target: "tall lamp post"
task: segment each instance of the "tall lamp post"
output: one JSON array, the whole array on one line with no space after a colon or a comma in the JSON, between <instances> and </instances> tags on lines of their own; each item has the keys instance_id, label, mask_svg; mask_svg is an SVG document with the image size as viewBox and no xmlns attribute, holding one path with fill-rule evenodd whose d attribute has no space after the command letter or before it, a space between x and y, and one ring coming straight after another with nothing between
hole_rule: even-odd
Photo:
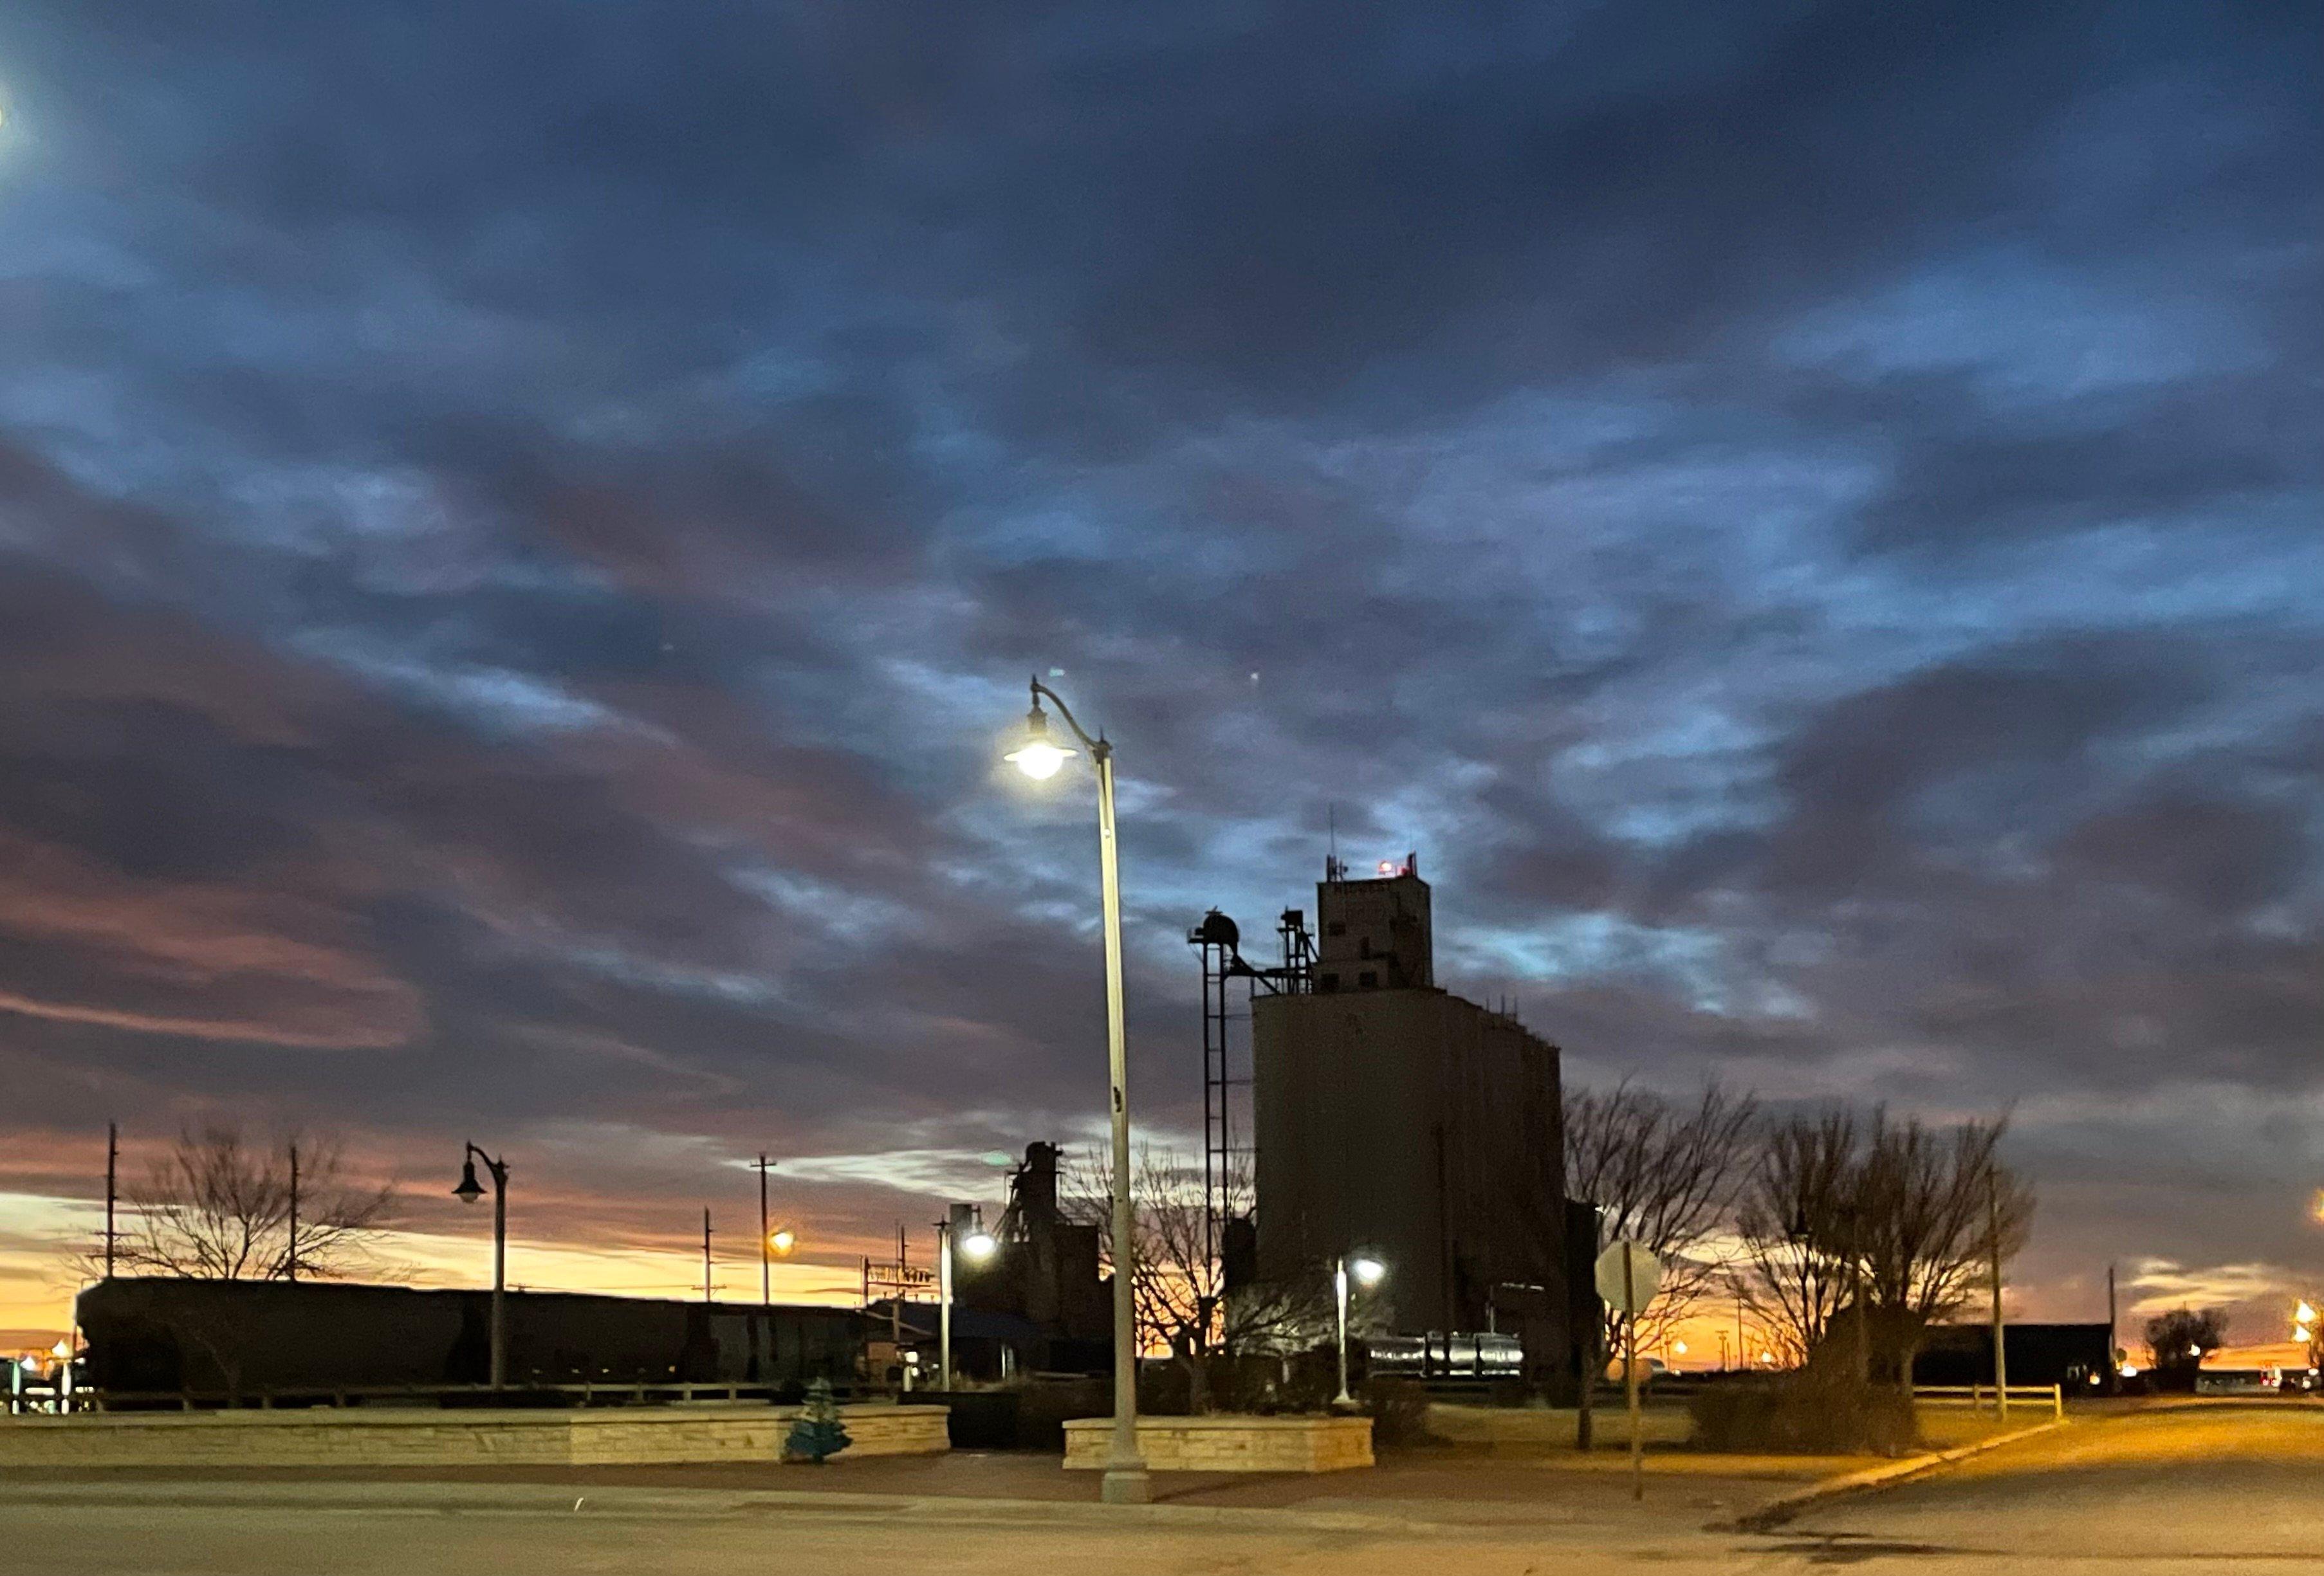
<instances>
[{"instance_id":1,"label":"tall lamp post","mask_svg":"<svg viewBox=\"0 0 2324 1576\"><path fill-rule=\"evenodd\" d=\"M1379 1260L1363 1255L1351 1258L1343 1255L1335 1261L1333 1273L1337 1325L1338 1391L1333 1405L1345 1409L1355 1405L1350 1389L1348 1328L1351 1276L1356 1284L1367 1289L1376 1286L1385 1276L1386 1267Z\"/></svg>"},{"instance_id":2,"label":"tall lamp post","mask_svg":"<svg viewBox=\"0 0 2324 1576\"><path fill-rule=\"evenodd\" d=\"M1151 1486L1137 1437L1134 1216L1131 1197L1120 905L1112 745L1101 735L1093 738L1080 726L1063 700L1035 676L1030 682L1031 702L1024 742L1004 758L1037 781L1051 778L1075 751L1051 740L1042 703L1046 696L1091 758L1096 770L1109 1055L1111 1154L1111 1232L1113 1267L1114 1427L1100 1495L1104 1503L1147 1503Z\"/></svg>"},{"instance_id":3,"label":"tall lamp post","mask_svg":"<svg viewBox=\"0 0 2324 1576\"><path fill-rule=\"evenodd\" d=\"M939 1386L947 1394L953 1389L952 1331L954 1301L955 1252L976 1264L990 1258L999 1244L982 1228L981 1222L955 1246L952 1222L947 1219L936 1222L938 1243L939 1321Z\"/></svg>"},{"instance_id":4,"label":"tall lamp post","mask_svg":"<svg viewBox=\"0 0 2324 1576\"><path fill-rule=\"evenodd\" d=\"M505 1286L507 1164L490 1157L471 1141L466 1145L462 1179L452 1192L466 1203L474 1203L484 1193L475 1174L475 1162L482 1159L492 1179L494 1200L494 1237L493 1283L490 1315L489 1386L496 1390L504 1387L506 1365Z\"/></svg>"}]
</instances>

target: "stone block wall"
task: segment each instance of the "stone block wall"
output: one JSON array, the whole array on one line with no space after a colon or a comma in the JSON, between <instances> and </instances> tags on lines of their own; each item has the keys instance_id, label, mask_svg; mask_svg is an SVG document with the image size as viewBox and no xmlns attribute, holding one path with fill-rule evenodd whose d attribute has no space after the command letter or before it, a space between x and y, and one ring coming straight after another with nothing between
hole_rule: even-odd
<instances>
[{"instance_id":1,"label":"stone block wall","mask_svg":"<svg viewBox=\"0 0 2324 1576\"><path fill-rule=\"evenodd\" d=\"M1139 1423L1139 1447L1151 1470L1323 1472L1373 1466L1370 1419L1362 1417L1213 1415L1195 1417L1141 1418ZM1112 1423L1111 1418L1084 1418L1065 1423L1067 1470L1102 1470L1109 1452Z\"/></svg>"},{"instance_id":2,"label":"stone block wall","mask_svg":"<svg viewBox=\"0 0 2324 1576\"><path fill-rule=\"evenodd\" d=\"M430 1467L501 1465L659 1464L777 1461L798 1408L757 1405L715 1405L534 1411L474 1409L326 1409L0 1418L0 1470L38 1467ZM842 1408L853 1444L837 1461L857 1456L939 1452L948 1450L946 1407L872 1405Z\"/></svg>"}]
</instances>

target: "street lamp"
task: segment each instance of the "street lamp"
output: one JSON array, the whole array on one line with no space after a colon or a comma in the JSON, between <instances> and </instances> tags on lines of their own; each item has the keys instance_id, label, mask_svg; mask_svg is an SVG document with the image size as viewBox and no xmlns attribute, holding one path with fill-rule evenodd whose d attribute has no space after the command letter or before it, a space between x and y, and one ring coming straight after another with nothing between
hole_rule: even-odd
<instances>
[{"instance_id":1,"label":"street lamp","mask_svg":"<svg viewBox=\"0 0 2324 1576\"><path fill-rule=\"evenodd\" d=\"M948 1393L953 1388L952 1332L954 1254L952 1222L947 1219L936 1221L940 1313L939 1345L939 1378L941 1389ZM958 1253L975 1264L988 1260L998 1248L997 1240L982 1229L981 1222L958 1243Z\"/></svg>"},{"instance_id":2,"label":"street lamp","mask_svg":"<svg viewBox=\"0 0 2324 1576\"><path fill-rule=\"evenodd\" d=\"M462 1178L452 1193L466 1203L475 1203L484 1193L476 1176L475 1162L482 1159L492 1179L494 1201L494 1240L493 1282L490 1315L489 1383L495 1391L504 1387L506 1363L505 1288L507 1164L493 1158L472 1142L466 1143Z\"/></svg>"},{"instance_id":3,"label":"street lamp","mask_svg":"<svg viewBox=\"0 0 2324 1576\"><path fill-rule=\"evenodd\" d=\"M1114 1391L1114 1426L1100 1497L1107 1503L1146 1503L1151 1488L1137 1435L1134 1217L1131 1198L1119 882L1112 746L1102 735L1093 738L1082 729L1063 700L1035 676L1030 682L1031 700L1024 743L1005 757L1028 777L1040 781L1053 777L1075 751L1051 740L1041 700L1047 696L1093 762L1097 781L1110 1083Z\"/></svg>"},{"instance_id":4,"label":"street lamp","mask_svg":"<svg viewBox=\"0 0 2324 1576\"><path fill-rule=\"evenodd\" d=\"M1386 1275L1386 1267L1379 1260L1364 1255L1351 1258L1342 1255L1334 1265L1334 1286L1337 1318L1338 1393L1333 1401L1336 1407L1351 1407L1354 1404L1349 1387L1348 1324L1351 1278L1366 1290L1376 1286Z\"/></svg>"}]
</instances>

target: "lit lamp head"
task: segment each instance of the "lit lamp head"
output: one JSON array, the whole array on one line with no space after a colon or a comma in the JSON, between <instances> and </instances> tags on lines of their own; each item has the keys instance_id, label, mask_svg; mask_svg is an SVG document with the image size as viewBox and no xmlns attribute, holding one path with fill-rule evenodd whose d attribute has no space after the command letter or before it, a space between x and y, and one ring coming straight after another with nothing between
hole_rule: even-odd
<instances>
[{"instance_id":1,"label":"lit lamp head","mask_svg":"<svg viewBox=\"0 0 2324 1576\"><path fill-rule=\"evenodd\" d=\"M1357 1257L1350 1261L1348 1267L1351 1276L1357 1284L1367 1288L1377 1286L1385 1276L1388 1267L1379 1259L1368 1257Z\"/></svg>"},{"instance_id":2,"label":"lit lamp head","mask_svg":"<svg viewBox=\"0 0 2324 1576\"><path fill-rule=\"evenodd\" d=\"M961 1254L972 1263L982 1263L991 1258L998 1249L999 1243L993 1236L980 1229L964 1237L959 1244Z\"/></svg>"},{"instance_id":3,"label":"lit lamp head","mask_svg":"<svg viewBox=\"0 0 2324 1576\"><path fill-rule=\"evenodd\" d=\"M2299 1303L2293 1314L2294 1322L2300 1324L2312 1324L2317 1317L2316 1310L2309 1304L2303 1300Z\"/></svg>"},{"instance_id":4,"label":"lit lamp head","mask_svg":"<svg viewBox=\"0 0 2324 1576\"><path fill-rule=\"evenodd\" d=\"M1048 734L1047 719L1037 700L1028 714L1025 742L1003 757L1027 776L1037 780L1045 780L1054 776L1066 760L1077 751L1052 742Z\"/></svg>"},{"instance_id":5,"label":"lit lamp head","mask_svg":"<svg viewBox=\"0 0 2324 1576\"><path fill-rule=\"evenodd\" d=\"M787 1227L778 1229L769 1234L768 1244L774 1256L786 1257L794 1250L797 1241L796 1233Z\"/></svg>"},{"instance_id":6,"label":"lit lamp head","mask_svg":"<svg viewBox=\"0 0 2324 1576\"><path fill-rule=\"evenodd\" d=\"M463 1164L463 1173L460 1182L452 1191L455 1196L468 1203L474 1203L481 1197L484 1191L476 1176L473 1158L466 1158Z\"/></svg>"}]
</instances>

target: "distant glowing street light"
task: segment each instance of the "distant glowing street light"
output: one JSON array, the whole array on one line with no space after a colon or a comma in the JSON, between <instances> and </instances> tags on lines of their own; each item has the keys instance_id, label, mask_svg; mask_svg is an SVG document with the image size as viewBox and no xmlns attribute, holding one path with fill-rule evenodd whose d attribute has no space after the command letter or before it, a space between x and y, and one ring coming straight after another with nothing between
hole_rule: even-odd
<instances>
[{"instance_id":1,"label":"distant glowing street light","mask_svg":"<svg viewBox=\"0 0 2324 1576\"><path fill-rule=\"evenodd\" d=\"M1138 1348L1135 1313L1135 1221L1130 1192L1130 1151L1123 994L1121 926L1115 810L1113 746L1102 734L1094 738L1083 730L1063 700L1037 677L1032 677L1024 742L1004 758L1037 781L1051 778L1075 751L1051 740L1042 700L1051 701L1076 741L1091 756L1097 780L1101 879L1109 1056L1111 1186L1113 1424L1100 1497L1106 1503L1146 1503L1150 1498L1150 1481L1139 1443L1137 1426Z\"/></svg>"},{"instance_id":2,"label":"distant glowing street light","mask_svg":"<svg viewBox=\"0 0 2324 1576\"><path fill-rule=\"evenodd\" d=\"M2293 1315L2295 1323L2302 1324L2312 1324L2318 1317L2315 1309L2304 1300L2299 1303Z\"/></svg>"},{"instance_id":3,"label":"distant glowing street light","mask_svg":"<svg viewBox=\"0 0 2324 1576\"><path fill-rule=\"evenodd\" d=\"M955 1243L951 1220L937 1221L939 1301L940 1304L939 1353L940 1388L948 1393L953 1388L952 1335L955 1254L973 1263L982 1263L990 1259L999 1248L998 1240L983 1229L981 1220Z\"/></svg>"},{"instance_id":4,"label":"distant glowing street light","mask_svg":"<svg viewBox=\"0 0 2324 1576\"><path fill-rule=\"evenodd\" d=\"M1386 1276L1387 1267L1379 1260L1370 1256L1342 1257L1334 1263L1334 1279L1337 1336L1338 1392L1333 1401L1336 1406L1351 1407L1354 1405L1349 1384L1348 1323L1351 1278L1367 1290L1377 1286Z\"/></svg>"},{"instance_id":5,"label":"distant glowing street light","mask_svg":"<svg viewBox=\"0 0 2324 1576\"><path fill-rule=\"evenodd\" d=\"M781 1228L771 1232L768 1239L768 1247L775 1257L787 1257L793 1251L797 1244L797 1236L789 1228Z\"/></svg>"}]
</instances>

